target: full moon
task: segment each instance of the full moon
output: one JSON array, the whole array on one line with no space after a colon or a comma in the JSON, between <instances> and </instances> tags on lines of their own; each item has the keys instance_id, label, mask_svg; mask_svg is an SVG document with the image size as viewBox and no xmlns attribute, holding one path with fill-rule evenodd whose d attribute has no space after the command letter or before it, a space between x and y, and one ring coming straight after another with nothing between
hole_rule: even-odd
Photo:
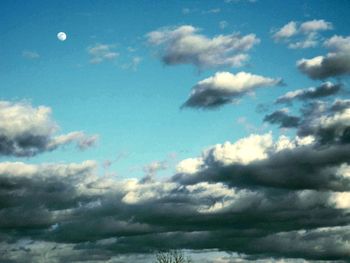
<instances>
[{"instance_id":1,"label":"full moon","mask_svg":"<svg viewBox=\"0 0 350 263\"><path fill-rule=\"evenodd\" d=\"M57 38L61 41L65 41L67 37L67 36L65 32L60 32L57 34Z\"/></svg>"}]
</instances>

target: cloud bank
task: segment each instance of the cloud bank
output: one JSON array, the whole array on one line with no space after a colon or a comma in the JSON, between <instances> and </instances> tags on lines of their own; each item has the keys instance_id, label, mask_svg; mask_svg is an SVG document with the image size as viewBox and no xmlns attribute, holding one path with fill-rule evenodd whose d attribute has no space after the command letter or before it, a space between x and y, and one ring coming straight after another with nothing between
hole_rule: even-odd
<instances>
[{"instance_id":1,"label":"cloud bank","mask_svg":"<svg viewBox=\"0 0 350 263\"><path fill-rule=\"evenodd\" d=\"M48 258L62 262L105 262L122 261L132 256L137 261L137 255L148 255L160 250L177 249L222 251L240 253L250 260L264 258L300 258L311 260L345 261L349 256L350 216L350 155L348 135L350 103L346 100L337 100L332 103L308 103L296 127L298 135L294 138L283 136L274 139L272 133L250 135L233 142L227 142L209 147L199 156L181 160L177 166L177 172L168 178L158 180L155 173L167 166L161 162L155 162L145 167L146 175L151 175L153 180L135 179L118 179L112 176L102 176L98 174L97 162L91 160L80 163L62 163L28 164L21 162L0 162L0 227L2 252L0 258L4 262L23 262ZM40 116L40 125L55 127L46 116L47 108L38 109L25 104L11 104L7 107L27 107ZM29 114L27 109L22 116Z\"/></svg>"}]
</instances>

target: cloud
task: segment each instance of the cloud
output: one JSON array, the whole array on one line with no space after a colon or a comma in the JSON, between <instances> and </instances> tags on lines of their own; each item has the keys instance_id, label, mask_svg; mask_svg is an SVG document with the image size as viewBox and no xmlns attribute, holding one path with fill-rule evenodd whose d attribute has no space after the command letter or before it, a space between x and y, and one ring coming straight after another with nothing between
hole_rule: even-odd
<instances>
[{"instance_id":1,"label":"cloud","mask_svg":"<svg viewBox=\"0 0 350 263\"><path fill-rule=\"evenodd\" d=\"M273 36L276 40L284 39L285 38L289 38L297 34L298 30L297 28L297 24L295 21L291 21L276 32Z\"/></svg>"},{"instance_id":2,"label":"cloud","mask_svg":"<svg viewBox=\"0 0 350 263\"><path fill-rule=\"evenodd\" d=\"M314 20L316 19L308 21L302 23L300 26L300 31L303 33L308 33L318 31L324 31L333 29L332 23L326 21L322 19L320 20Z\"/></svg>"},{"instance_id":3,"label":"cloud","mask_svg":"<svg viewBox=\"0 0 350 263\"><path fill-rule=\"evenodd\" d=\"M332 37L324 42L324 46L328 48L333 51L340 52L350 52L350 37L344 37L336 35Z\"/></svg>"},{"instance_id":4,"label":"cloud","mask_svg":"<svg viewBox=\"0 0 350 263\"><path fill-rule=\"evenodd\" d=\"M191 11L189 8L183 8L182 10L182 14L186 15L192 12Z\"/></svg>"},{"instance_id":5,"label":"cloud","mask_svg":"<svg viewBox=\"0 0 350 263\"><path fill-rule=\"evenodd\" d=\"M344 226L350 219L346 212L350 204L343 193L332 191L349 187L349 165L338 166L337 162L349 160L339 152L337 157L327 149L316 149L310 144L304 144L282 137L274 142L271 134L249 136L236 142L217 145L204 152L202 157L203 165L198 172L176 177L169 181L144 181L133 179L120 180L96 175L96 162L89 161L79 164L44 164L40 165L8 162L0 164L1 214L0 227L2 247L9 249L0 255L1 260L12 258L19 262L38 257L36 246L56 260L107 262L114 258L143 253L149 254L157 250L186 248L192 250L215 249L247 254L253 260L264 256L338 260L347 258L347 241L348 229ZM304 245L292 246L295 239ZM337 245L326 247L328 241ZM321 250L315 248L316 244L323 246ZM321 168L318 172L308 168ZM345 152L349 154L348 148L344 148ZM275 242L280 245L269 246ZM185 182L196 179L190 184Z\"/></svg>"},{"instance_id":6,"label":"cloud","mask_svg":"<svg viewBox=\"0 0 350 263\"><path fill-rule=\"evenodd\" d=\"M136 56L131 59L131 62L127 63L122 66L123 69L130 69L134 71L136 71L138 67L142 60L142 58L137 56Z\"/></svg>"},{"instance_id":7,"label":"cloud","mask_svg":"<svg viewBox=\"0 0 350 263\"><path fill-rule=\"evenodd\" d=\"M152 262L152 255L157 251L173 249L185 249L191 253L215 252L240 254L239 260L269 262L304 260L346 261L349 257L350 219L350 152L348 135L350 100L338 100L332 103L315 101L304 105L297 128L297 136L291 138L283 135L275 138L272 133L254 134L232 141L228 141L205 148L200 156L187 158L177 163L176 174L158 181L154 174L170 166L168 161L155 161L143 167L147 177L140 179L133 178L125 179L100 174L96 161L90 160L79 163L53 163L33 164L21 162L0 162L0 262L143 262ZM0 133L13 138L30 130L31 134L43 134L54 147L73 141L86 145L80 132L74 132L54 137L58 125L50 118L51 109L43 106L36 108L27 103L1 102ZM248 83L252 88L259 81L265 81L265 77L253 78L249 75L248 81L235 81L235 88L242 91Z\"/></svg>"},{"instance_id":8,"label":"cloud","mask_svg":"<svg viewBox=\"0 0 350 263\"><path fill-rule=\"evenodd\" d=\"M316 87L312 87L305 89L300 89L289 92L284 95L280 97L276 100L276 103L289 103L295 100L304 100L302 101L308 100L317 99L326 97L331 96L336 94L341 90L342 86L341 84L334 84L331 82L325 82L320 85L321 86Z\"/></svg>"},{"instance_id":9,"label":"cloud","mask_svg":"<svg viewBox=\"0 0 350 263\"><path fill-rule=\"evenodd\" d=\"M350 53L330 53L325 56L318 56L311 59L302 59L297 62L297 66L300 71L308 76L312 79L325 79L330 77L334 77L346 75L350 75Z\"/></svg>"},{"instance_id":10,"label":"cloud","mask_svg":"<svg viewBox=\"0 0 350 263\"><path fill-rule=\"evenodd\" d=\"M288 114L288 111L281 109L283 110L278 110L270 114L265 116L264 121L267 122L274 124L279 124L280 128L293 128L298 127L300 119L298 117L294 116Z\"/></svg>"},{"instance_id":11,"label":"cloud","mask_svg":"<svg viewBox=\"0 0 350 263\"><path fill-rule=\"evenodd\" d=\"M227 157L237 153L227 152L223 151L219 158L214 155L215 151L212 151L207 154L203 154L202 160L205 164L202 169L195 174L178 174L173 177L174 181L190 185L205 182L211 183L220 182L233 187L252 189L258 189L263 186L271 188L299 191L309 190L318 191L349 191L350 187L350 177L345 173L340 173L342 165L348 165L348 160L350 152L348 146L339 144L326 147L320 146L311 138L302 138L298 137L293 140L291 140L286 137L281 137L275 142L267 144L263 144L259 154L254 158L245 163L239 160L244 160L250 156L253 151L249 151L247 146L245 153L243 150L240 159Z\"/></svg>"},{"instance_id":12,"label":"cloud","mask_svg":"<svg viewBox=\"0 0 350 263\"><path fill-rule=\"evenodd\" d=\"M224 0L225 3L236 3L243 2L254 3L258 1L259 0Z\"/></svg>"},{"instance_id":13,"label":"cloud","mask_svg":"<svg viewBox=\"0 0 350 263\"><path fill-rule=\"evenodd\" d=\"M312 79L324 79L332 77L337 77L346 75L350 75L350 37L334 36L324 42L324 46L330 49L331 52L323 56L317 56L313 58L309 59L302 59L297 62L297 66L300 71L308 76Z\"/></svg>"},{"instance_id":14,"label":"cloud","mask_svg":"<svg viewBox=\"0 0 350 263\"><path fill-rule=\"evenodd\" d=\"M192 89L192 91L187 101L183 105L184 107L203 108L209 109L218 107L231 102L240 97L248 93L250 93L257 88L263 87L280 85L283 81L280 79L275 79L252 74L251 73L241 72L234 74L227 72L218 72L213 76L205 79L197 83Z\"/></svg>"},{"instance_id":15,"label":"cloud","mask_svg":"<svg viewBox=\"0 0 350 263\"><path fill-rule=\"evenodd\" d=\"M96 44L92 46L88 46L87 51L90 56L90 63L94 64L98 64L108 60L110 61L116 59L119 55L120 54L114 51L115 46L114 45L102 44Z\"/></svg>"},{"instance_id":16,"label":"cloud","mask_svg":"<svg viewBox=\"0 0 350 263\"><path fill-rule=\"evenodd\" d=\"M265 116L264 121L280 125L280 127L287 127L296 128L297 135L300 137L305 137L310 136L314 137L318 145L322 147L333 145L342 145L350 142L350 104L349 100L344 100L336 99L333 103L321 101L314 101L307 103L302 107L300 116L293 116L289 115L287 110L279 110Z\"/></svg>"},{"instance_id":17,"label":"cloud","mask_svg":"<svg viewBox=\"0 0 350 263\"><path fill-rule=\"evenodd\" d=\"M214 9L210 9L206 11L201 12L204 14L216 14L221 12L221 9L219 8L212 8Z\"/></svg>"},{"instance_id":18,"label":"cloud","mask_svg":"<svg viewBox=\"0 0 350 263\"><path fill-rule=\"evenodd\" d=\"M51 117L51 111L50 107L40 106L36 108L26 102L17 102L0 101L0 155L7 156L28 157L36 155L42 152L54 150L59 147L76 141L78 149L85 149L93 145L97 139L97 135L89 136L82 132L77 132L56 136L55 135L59 127Z\"/></svg>"},{"instance_id":19,"label":"cloud","mask_svg":"<svg viewBox=\"0 0 350 263\"><path fill-rule=\"evenodd\" d=\"M147 34L148 41L151 45L159 48L159 54L163 62L167 65L191 64L200 69L212 68L225 66L232 67L238 67L243 65L248 59L246 52L250 50L253 46L259 43L261 41L253 34L242 36L238 34L224 35L219 35L212 38L209 38L199 33L199 29L189 25L185 25L175 28L165 28L154 31Z\"/></svg>"},{"instance_id":20,"label":"cloud","mask_svg":"<svg viewBox=\"0 0 350 263\"><path fill-rule=\"evenodd\" d=\"M33 51L23 51L22 54L23 57L29 59L36 59L40 58L40 56L37 52Z\"/></svg>"},{"instance_id":21,"label":"cloud","mask_svg":"<svg viewBox=\"0 0 350 263\"><path fill-rule=\"evenodd\" d=\"M320 37L319 32L333 29L333 24L322 19L320 20L312 20L301 23L295 21L291 21L279 29L274 31L272 38L277 42L284 41L282 42L288 43L288 47L292 49L301 49L313 47L317 46L319 42Z\"/></svg>"},{"instance_id":22,"label":"cloud","mask_svg":"<svg viewBox=\"0 0 350 263\"><path fill-rule=\"evenodd\" d=\"M350 221L347 211L350 206L347 193L350 188L350 166L348 162L350 153L348 145L333 144L329 147L319 147L311 140L297 137L293 140L283 135L275 141L271 133L260 135L251 135L233 142L215 145L205 150L200 157L185 159L178 164L178 173L167 180L154 180L120 179L98 175L96 161L66 164L27 164L20 162L0 162L0 228L2 247L7 249L0 256L1 261L13 260L21 263L41 257L64 261L122 262L127 258L131 260L141 254L151 254L155 251L173 249L187 249L195 251L214 250L242 253L252 260L266 257L299 258L321 260L342 260L348 257L347 242L349 233L347 225ZM147 171L156 172L162 164L154 162Z\"/></svg>"},{"instance_id":23,"label":"cloud","mask_svg":"<svg viewBox=\"0 0 350 263\"><path fill-rule=\"evenodd\" d=\"M303 109L303 119L297 131L300 136L306 136L312 134L318 138L319 143L326 144L341 143L341 144L350 142L350 106L347 100L346 101L337 100L333 104L329 105L326 103L317 103L309 105Z\"/></svg>"},{"instance_id":24,"label":"cloud","mask_svg":"<svg viewBox=\"0 0 350 263\"><path fill-rule=\"evenodd\" d=\"M223 20L224 21L220 21L219 24L220 29L224 30L222 29L224 29L229 25L228 22Z\"/></svg>"},{"instance_id":25,"label":"cloud","mask_svg":"<svg viewBox=\"0 0 350 263\"><path fill-rule=\"evenodd\" d=\"M146 181L154 180L157 173L168 168L168 164L167 161L155 161L143 167L143 171L145 172L145 177L141 180Z\"/></svg>"}]
</instances>

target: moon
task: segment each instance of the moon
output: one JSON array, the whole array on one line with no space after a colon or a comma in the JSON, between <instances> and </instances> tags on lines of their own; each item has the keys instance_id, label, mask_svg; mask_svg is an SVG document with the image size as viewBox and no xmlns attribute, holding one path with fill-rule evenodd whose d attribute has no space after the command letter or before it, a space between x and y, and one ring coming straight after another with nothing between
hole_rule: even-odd
<instances>
[{"instance_id":1,"label":"moon","mask_svg":"<svg viewBox=\"0 0 350 263\"><path fill-rule=\"evenodd\" d=\"M60 32L57 34L57 38L61 41L65 41L67 37L67 36L65 32Z\"/></svg>"}]
</instances>

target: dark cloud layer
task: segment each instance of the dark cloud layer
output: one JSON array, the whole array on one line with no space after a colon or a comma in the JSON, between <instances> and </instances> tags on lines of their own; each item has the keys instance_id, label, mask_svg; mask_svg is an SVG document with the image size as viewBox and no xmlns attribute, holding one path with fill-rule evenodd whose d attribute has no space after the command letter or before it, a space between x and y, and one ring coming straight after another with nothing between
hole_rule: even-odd
<instances>
[{"instance_id":1,"label":"dark cloud layer","mask_svg":"<svg viewBox=\"0 0 350 263\"><path fill-rule=\"evenodd\" d=\"M301 258L311 260L335 260L344 261L350 256L349 247L350 201L350 149L347 141L330 141L326 144L322 143L318 133L312 133L292 139L282 136L275 140L270 133L263 135L252 135L232 143L218 144L206 150L200 157L185 159L177 165L178 172L168 180L155 180L117 179L113 177L98 175L96 163L90 160L79 164L47 164L37 165L18 162L0 162L0 260L6 262L39 261L46 257L55 262L113 262L131 256L151 254L159 250L177 249L202 250L215 250L245 254L250 260L262 258ZM318 118L334 119L348 113L348 102L339 100L328 106L317 104L304 110L318 124ZM154 164L145 172L153 173L162 166Z\"/></svg>"}]
</instances>

